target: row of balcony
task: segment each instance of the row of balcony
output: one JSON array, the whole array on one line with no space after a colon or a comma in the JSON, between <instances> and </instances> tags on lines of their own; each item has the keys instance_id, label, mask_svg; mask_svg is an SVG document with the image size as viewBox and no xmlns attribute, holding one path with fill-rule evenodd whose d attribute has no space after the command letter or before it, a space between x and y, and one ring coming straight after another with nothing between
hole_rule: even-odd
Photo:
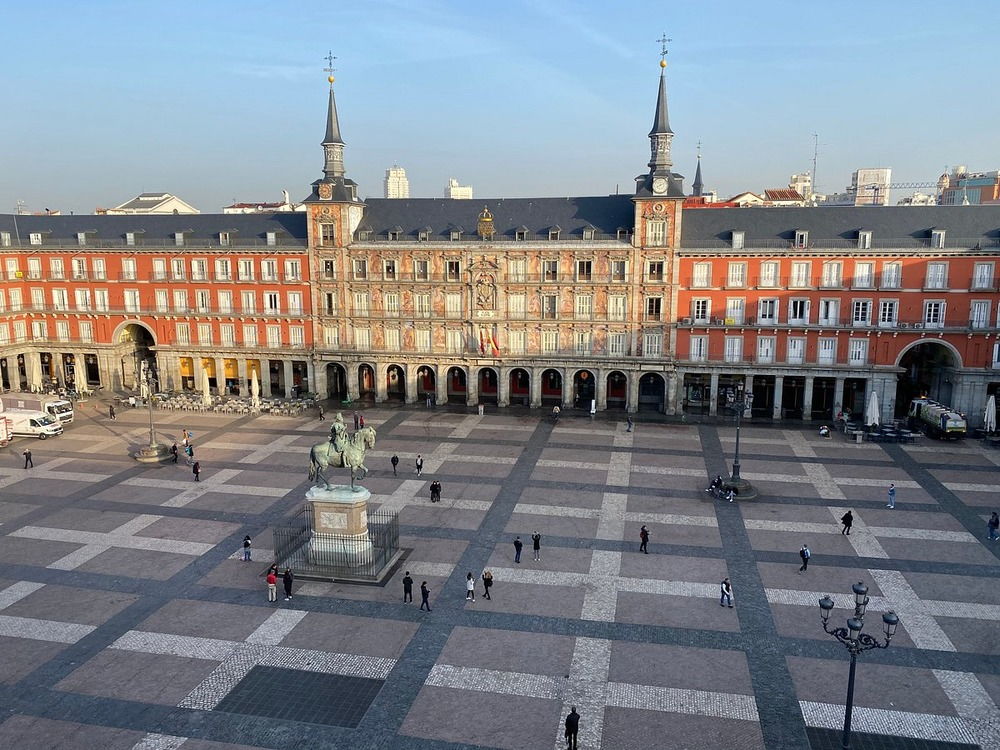
<instances>
[{"instance_id":1,"label":"row of balcony","mask_svg":"<svg viewBox=\"0 0 1000 750\"><path fill-rule=\"evenodd\" d=\"M127 305L123 306L101 306L93 305L87 306L33 305L9 306L5 309L0 309L0 314L34 312L57 313L114 314L173 316L197 315L201 314L210 315L250 316L261 317L301 317L308 314L303 308L293 308L283 311L276 309L249 310L245 309L238 310L232 307L223 307L212 305L157 307L148 307Z\"/></svg>"},{"instance_id":2,"label":"row of balcony","mask_svg":"<svg viewBox=\"0 0 1000 750\"><path fill-rule=\"evenodd\" d=\"M728 281L720 286L715 286L705 280L690 278L685 280L687 290L721 291L732 290L784 290L807 291L845 291L854 290L899 292L905 289L899 280L877 285L871 280L828 280L815 284L810 280L798 280L790 277L770 278L757 277L753 279L753 283ZM966 291L977 292L1000 292L1000 285L994 282L975 282L966 287L951 287L945 281L926 282L918 288L905 286L906 290L930 292Z\"/></svg>"},{"instance_id":3,"label":"row of balcony","mask_svg":"<svg viewBox=\"0 0 1000 750\"><path fill-rule=\"evenodd\" d=\"M702 319L686 317L677 321L680 327L717 327L728 328L755 327L778 328L839 328L873 330L947 330L970 331L990 331L1000 329L1000 321L995 323L979 320L970 320L958 323L944 321L931 323L921 319L914 319L902 321L874 322L846 318L828 319L820 319L815 322L794 319L781 322L775 319L749 317L745 318L721 318L715 317Z\"/></svg>"},{"instance_id":4,"label":"row of balcony","mask_svg":"<svg viewBox=\"0 0 1000 750\"><path fill-rule=\"evenodd\" d=\"M904 237L884 238L872 237L868 247L859 247L859 238L810 239L803 242L776 237L760 239L744 239L742 248L734 248L731 239L711 239L685 240L681 246L683 250L704 249L720 249L734 251L749 249L784 250L791 249L801 250L824 249L853 250L868 251L872 250L943 249L932 237ZM948 249L977 251L986 248L1000 247L1000 235L991 237L961 238L948 238L947 243Z\"/></svg>"},{"instance_id":5,"label":"row of balcony","mask_svg":"<svg viewBox=\"0 0 1000 750\"><path fill-rule=\"evenodd\" d=\"M75 272L69 275L45 274L18 271L7 275L9 281L79 282L93 281L98 282L114 281L127 282L198 282L221 283L276 283L299 284L308 280L301 274L269 274L258 277L242 276L235 274L152 274L144 275L125 273L114 275Z\"/></svg>"}]
</instances>

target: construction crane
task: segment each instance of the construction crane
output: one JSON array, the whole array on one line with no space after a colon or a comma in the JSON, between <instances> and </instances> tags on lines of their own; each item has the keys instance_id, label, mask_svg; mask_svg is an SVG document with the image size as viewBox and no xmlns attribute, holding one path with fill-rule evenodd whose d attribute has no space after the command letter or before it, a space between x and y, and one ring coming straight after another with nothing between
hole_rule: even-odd
<instances>
[{"instance_id":1,"label":"construction crane","mask_svg":"<svg viewBox=\"0 0 1000 750\"><path fill-rule=\"evenodd\" d=\"M933 187L935 190L938 186L938 181L928 182L921 182L907 182L891 183L887 186L889 190L896 189L916 189ZM872 194L872 205L879 205L879 195L884 186L877 184L869 184L860 187L861 190L869 190Z\"/></svg>"}]
</instances>

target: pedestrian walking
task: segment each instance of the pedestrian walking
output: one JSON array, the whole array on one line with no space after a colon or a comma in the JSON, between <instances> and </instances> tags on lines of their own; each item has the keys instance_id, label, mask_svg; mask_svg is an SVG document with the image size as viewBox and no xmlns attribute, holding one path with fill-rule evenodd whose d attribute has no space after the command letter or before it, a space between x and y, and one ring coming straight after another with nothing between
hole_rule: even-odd
<instances>
[{"instance_id":1,"label":"pedestrian walking","mask_svg":"<svg viewBox=\"0 0 1000 750\"><path fill-rule=\"evenodd\" d=\"M518 564L520 563L520 559L523 546L519 536L516 536L513 543L515 550L515 557L514 562Z\"/></svg>"},{"instance_id":2,"label":"pedestrian walking","mask_svg":"<svg viewBox=\"0 0 1000 750\"><path fill-rule=\"evenodd\" d=\"M186 428L182 430L182 446L186 449L190 442L191 437L189 432Z\"/></svg>"},{"instance_id":3,"label":"pedestrian walking","mask_svg":"<svg viewBox=\"0 0 1000 750\"><path fill-rule=\"evenodd\" d=\"M359 422L360 418L358 413L356 410L353 414L354 422L354 429L356 432L359 428Z\"/></svg>"},{"instance_id":4,"label":"pedestrian walking","mask_svg":"<svg viewBox=\"0 0 1000 750\"><path fill-rule=\"evenodd\" d=\"M24 460L24 469L33 468L32 453L30 449L26 448L22 453Z\"/></svg>"},{"instance_id":5,"label":"pedestrian walking","mask_svg":"<svg viewBox=\"0 0 1000 750\"><path fill-rule=\"evenodd\" d=\"M424 463L421 455L419 453L415 460L416 472L417 476L421 476Z\"/></svg>"},{"instance_id":6,"label":"pedestrian walking","mask_svg":"<svg viewBox=\"0 0 1000 750\"><path fill-rule=\"evenodd\" d=\"M626 432L632 432L633 430L634 423L631 417L632 416L627 416L626 420L627 426Z\"/></svg>"},{"instance_id":7,"label":"pedestrian walking","mask_svg":"<svg viewBox=\"0 0 1000 750\"><path fill-rule=\"evenodd\" d=\"M268 571L266 578L268 602L276 602L276 594L277 576L273 569Z\"/></svg>"},{"instance_id":8,"label":"pedestrian walking","mask_svg":"<svg viewBox=\"0 0 1000 750\"><path fill-rule=\"evenodd\" d=\"M283 576L283 586L285 594L285 601L291 600L292 596L292 589L294 578L294 576L290 568L286 567Z\"/></svg>"},{"instance_id":9,"label":"pedestrian walking","mask_svg":"<svg viewBox=\"0 0 1000 750\"><path fill-rule=\"evenodd\" d=\"M251 537L248 535L246 535L243 541L243 561L251 561Z\"/></svg>"},{"instance_id":10,"label":"pedestrian walking","mask_svg":"<svg viewBox=\"0 0 1000 750\"><path fill-rule=\"evenodd\" d=\"M435 480L435 481L431 483L430 488L431 502L439 502L441 499L441 485L439 481Z\"/></svg>"},{"instance_id":11,"label":"pedestrian walking","mask_svg":"<svg viewBox=\"0 0 1000 750\"><path fill-rule=\"evenodd\" d=\"M566 716L565 723L565 736L567 744L567 750L577 750L577 739L579 727L580 716L577 712L575 706L571 706L571 712Z\"/></svg>"},{"instance_id":12,"label":"pedestrian walking","mask_svg":"<svg viewBox=\"0 0 1000 750\"><path fill-rule=\"evenodd\" d=\"M732 589L730 580L727 576L721 583L720 592L720 606L724 606L727 602L729 608L733 608Z\"/></svg>"},{"instance_id":13,"label":"pedestrian walking","mask_svg":"<svg viewBox=\"0 0 1000 750\"><path fill-rule=\"evenodd\" d=\"M318 420L321 421L325 421L325 415L322 406L318 405L317 403L318 416Z\"/></svg>"},{"instance_id":14,"label":"pedestrian walking","mask_svg":"<svg viewBox=\"0 0 1000 750\"><path fill-rule=\"evenodd\" d=\"M482 575L484 590L484 598L491 601L490 589L493 584L493 576L491 571L487 569Z\"/></svg>"},{"instance_id":15,"label":"pedestrian walking","mask_svg":"<svg viewBox=\"0 0 1000 750\"><path fill-rule=\"evenodd\" d=\"M811 557L811 552L805 543L800 550L799 555L802 561L802 564L799 570L799 573L802 573L806 571L808 567L809 560Z\"/></svg>"},{"instance_id":16,"label":"pedestrian walking","mask_svg":"<svg viewBox=\"0 0 1000 750\"><path fill-rule=\"evenodd\" d=\"M886 507L892 509L895 507L896 489L894 483L890 483L888 491L888 503Z\"/></svg>"},{"instance_id":17,"label":"pedestrian walking","mask_svg":"<svg viewBox=\"0 0 1000 750\"><path fill-rule=\"evenodd\" d=\"M196 481L200 481L200 461L195 461L193 465L192 470L195 480Z\"/></svg>"},{"instance_id":18,"label":"pedestrian walking","mask_svg":"<svg viewBox=\"0 0 1000 750\"><path fill-rule=\"evenodd\" d=\"M640 530L640 546L639 550L647 555L648 553L647 547L649 539L649 533L647 527L643 525Z\"/></svg>"},{"instance_id":19,"label":"pedestrian walking","mask_svg":"<svg viewBox=\"0 0 1000 750\"><path fill-rule=\"evenodd\" d=\"M365 427L365 420L363 414L359 416L359 428L362 429Z\"/></svg>"},{"instance_id":20,"label":"pedestrian walking","mask_svg":"<svg viewBox=\"0 0 1000 750\"><path fill-rule=\"evenodd\" d=\"M390 460L392 467L394 477L397 476L397 468L399 461L398 455L394 454Z\"/></svg>"},{"instance_id":21,"label":"pedestrian walking","mask_svg":"<svg viewBox=\"0 0 1000 750\"><path fill-rule=\"evenodd\" d=\"M842 534L849 536L853 522L853 514L851 510L848 510L840 519L843 525Z\"/></svg>"},{"instance_id":22,"label":"pedestrian walking","mask_svg":"<svg viewBox=\"0 0 1000 750\"><path fill-rule=\"evenodd\" d=\"M467 594L466 599L475 602L475 580L472 573L468 571L466 584Z\"/></svg>"},{"instance_id":23,"label":"pedestrian walking","mask_svg":"<svg viewBox=\"0 0 1000 750\"><path fill-rule=\"evenodd\" d=\"M413 581L409 571L406 571L403 580L402 578L403 590L403 599L404 603L408 602L412 603L412 593Z\"/></svg>"},{"instance_id":24,"label":"pedestrian walking","mask_svg":"<svg viewBox=\"0 0 1000 750\"><path fill-rule=\"evenodd\" d=\"M170 449L170 453L172 457L172 462L176 464L178 461L178 448L176 442L173 443Z\"/></svg>"},{"instance_id":25,"label":"pedestrian walking","mask_svg":"<svg viewBox=\"0 0 1000 750\"><path fill-rule=\"evenodd\" d=\"M431 611L429 604L429 590L427 587L427 581L422 582L420 589L422 599L420 607L422 611L426 606L426 610L429 612Z\"/></svg>"},{"instance_id":26,"label":"pedestrian walking","mask_svg":"<svg viewBox=\"0 0 1000 750\"><path fill-rule=\"evenodd\" d=\"M425 401L427 410L428 408L429 410L432 406L432 398L430 394L428 394L427 393Z\"/></svg>"},{"instance_id":27,"label":"pedestrian walking","mask_svg":"<svg viewBox=\"0 0 1000 750\"><path fill-rule=\"evenodd\" d=\"M116 419L116 412L115 408L113 404L109 404L109 416L110 420L115 421Z\"/></svg>"},{"instance_id":28,"label":"pedestrian walking","mask_svg":"<svg viewBox=\"0 0 1000 750\"><path fill-rule=\"evenodd\" d=\"M993 512L988 522L988 536L991 541L997 541L1000 536L998 533L998 528L1000 528L1000 517L997 512Z\"/></svg>"},{"instance_id":29,"label":"pedestrian walking","mask_svg":"<svg viewBox=\"0 0 1000 750\"><path fill-rule=\"evenodd\" d=\"M186 462L188 465L192 464L194 457L194 451L193 444L189 443L185 446Z\"/></svg>"},{"instance_id":30,"label":"pedestrian walking","mask_svg":"<svg viewBox=\"0 0 1000 750\"><path fill-rule=\"evenodd\" d=\"M536 530L531 537L533 544L533 557L534 561L540 561L540 542L541 536Z\"/></svg>"}]
</instances>

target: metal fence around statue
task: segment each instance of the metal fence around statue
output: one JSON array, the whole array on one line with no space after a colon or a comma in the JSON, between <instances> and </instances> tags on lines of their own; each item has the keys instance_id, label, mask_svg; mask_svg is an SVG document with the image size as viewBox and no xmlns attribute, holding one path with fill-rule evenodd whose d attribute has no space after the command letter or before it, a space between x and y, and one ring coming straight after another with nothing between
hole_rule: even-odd
<instances>
[{"instance_id":1,"label":"metal fence around statue","mask_svg":"<svg viewBox=\"0 0 1000 750\"><path fill-rule=\"evenodd\" d=\"M352 536L324 534L324 546L320 549L310 548L309 542L313 537L313 510L307 505L286 525L272 527L274 556L279 568L290 567L299 578L341 579L360 582L378 581L399 550L399 536L398 513L391 511L375 511L368 514L368 538L370 545Z\"/></svg>"}]
</instances>

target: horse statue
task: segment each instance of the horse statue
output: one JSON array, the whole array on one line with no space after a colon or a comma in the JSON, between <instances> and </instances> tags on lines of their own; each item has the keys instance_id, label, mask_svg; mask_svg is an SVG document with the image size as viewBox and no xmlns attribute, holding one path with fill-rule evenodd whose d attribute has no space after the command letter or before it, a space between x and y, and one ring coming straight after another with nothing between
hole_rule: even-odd
<instances>
[{"instance_id":1,"label":"horse statue","mask_svg":"<svg viewBox=\"0 0 1000 750\"><path fill-rule=\"evenodd\" d=\"M332 441L326 441L313 445L310 452L309 480L321 480L325 489L330 490L331 486L324 473L328 467L339 468L351 468L351 489L355 490L355 481L364 478L369 471L364 465L365 451L374 448L376 441L376 430L370 426L366 426L353 434L347 441L342 452L336 450Z\"/></svg>"}]
</instances>

